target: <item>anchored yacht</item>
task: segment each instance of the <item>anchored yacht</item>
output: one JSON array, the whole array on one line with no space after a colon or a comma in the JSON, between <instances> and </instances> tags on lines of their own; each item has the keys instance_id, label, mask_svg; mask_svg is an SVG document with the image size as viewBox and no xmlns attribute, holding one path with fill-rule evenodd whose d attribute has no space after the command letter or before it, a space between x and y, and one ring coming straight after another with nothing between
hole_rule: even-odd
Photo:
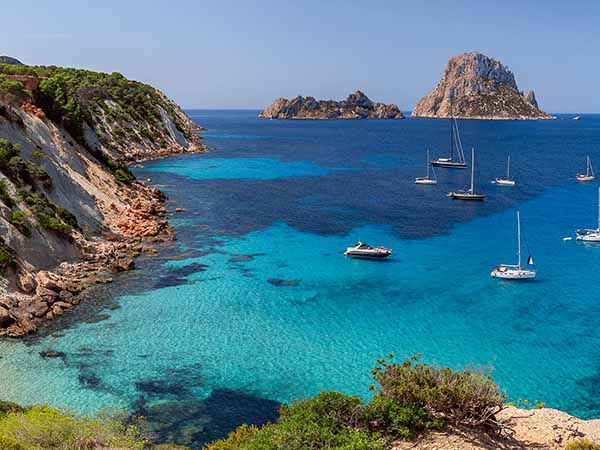
<instances>
[{"instance_id":1,"label":"anchored yacht","mask_svg":"<svg viewBox=\"0 0 600 450\"><path fill-rule=\"evenodd\" d=\"M474 147L472 150L471 168L471 172L470 187L468 190L461 190L449 192L447 195L447 197L458 200L482 201L486 198L484 194L479 194L474 191L474 170L475 166Z\"/></svg>"},{"instance_id":2,"label":"anchored yacht","mask_svg":"<svg viewBox=\"0 0 600 450\"><path fill-rule=\"evenodd\" d=\"M576 239L578 240L590 242L600 242L600 189L599 187L598 196L598 229L584 229L576 231Z\"/></svg>"},{"instance_id":3,"label":"anchored yacht","mask_svg":"<svg viewBox=\"0 0 600 450\"><path fill-rule=\"evenodd\" d=\"M492 270L490 274L492 277L510 280L521 280L532 279L536 277L536 271L532 269L523 268L521 262L521 236L520 213L521 212L517 211L517 247L518 261L516 265L512 264L501 264ZM532 256L530 254L527 261L528 266L534 264Z\"/></svg>"}]
</instances>

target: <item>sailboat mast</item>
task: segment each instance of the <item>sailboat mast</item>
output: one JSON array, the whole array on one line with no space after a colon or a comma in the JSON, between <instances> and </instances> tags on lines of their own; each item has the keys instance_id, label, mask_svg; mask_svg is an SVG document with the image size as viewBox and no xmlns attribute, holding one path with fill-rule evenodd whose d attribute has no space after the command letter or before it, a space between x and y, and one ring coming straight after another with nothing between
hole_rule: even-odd
<instances>
[{"instance_id":1,"label":"sailboat mast","mask_svg":"<svg viewBox=\"0 0 600 450\"><path fill-rule=\"evenodd\" d=\"M598 194L599 192L598 199L598 231L600 231L600 186L599 189Z\"/></svg>"},{"instance_id":2,"label":"sailboat mast","mask_svg":"<svg viewBox=\"0 0 600 450\"><path fill-rule=\"evenodd\" d=\"M473 193L474 191L474 165L475 167L474 160L474 148L472 148L472 152L471 171L471 175L470 192Z\"/></svg>"},{"instance_id":3,"label":"sailboat mast","mask_svg":"<svg viewBox=\"0 0 600 450\"><path fill-rule=\"evenodd\" d=\"M520 217L520 211L517 211L518 239L518 269L521 270L521 236Z\"/></svg>"},{"instance_id":4,"label":"sailboat mast","mask_svg":"<svg viewBox=\"0 0 600 450\"><path fill-rule=\"evenodd\" d=\"M510 155L508 155L507 172L507 180L510 180Z\"/></svg>"},{"instance_id":5,"label":"sailboat mast","mask_svg":"<svg viewBox=\"0 0 600 450\"><path fill-rule=\"evenodd\" d=\"M427 150L427 157L426 161L427 173L427 179L429 179L430 167L430 159L429 150Z\"/></svg>"},{"instance_id":6,"label":"sailboat mast","mask_svg":"<svg viewBox=\"0 0 600 450\"><path fill-rule=\"evenodd\" d=\"M590 160L589 156L587 156L586 167L586 175L589 176L590 174Z\"/></svg>"},{"instance_id":7,"label":"sailboat mast","mask_svg":"<svg viewBox=\"0 0 600 450\"><path fill-rule=\"evenodd\" d=\"M452 95L450 98L450 141L451 145L450 150L450 158L451 162L453 160L454 144L454 125L453 110Z\"/></svg>"}]
</instances>

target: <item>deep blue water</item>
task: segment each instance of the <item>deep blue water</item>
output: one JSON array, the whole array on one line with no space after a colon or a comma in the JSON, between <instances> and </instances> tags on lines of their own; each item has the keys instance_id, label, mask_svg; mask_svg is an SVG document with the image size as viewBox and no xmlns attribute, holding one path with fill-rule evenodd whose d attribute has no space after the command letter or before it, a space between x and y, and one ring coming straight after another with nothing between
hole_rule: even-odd
<instances>
[{"instance_id":1,"label":"deep blue water","mask_svg":"<svg viewBox=\"0 0 600 450\"><path fill-rule=\"evenodd\" d=\"M445 198L447 190L466 187L468 171L438 171L438 186L415 186L413 177L423 175L426 148L435 156L444 156L449 143L448 121L420 119L396 121L273 121L256 119L257 111L190 111L191 117L207 129L204 140L214 151L145 163L136 173L168 193L171 212L179 205L188 211L171 216L179 238L158 257L138 261L139 270L126 274L57 324L48 334L28 341L0 341L0 397L26 403L47 402L89 414L109 405L148 415L162 439L182 436L199 446L247 420L261 423L275 417L278 403L332 389L367 396L373 362L391 351L400 358L421 352L427 361L459 368L472 366L491 373L511 399L537 400L585 418L600 416L600 276L600 247L561 239L582 227L597 225L597 183L578 185L574 174L584 170L587 153L600 168L600 115L585 115L579 122L562 115L555 121L525 122L461 121L460 126L464 148L476 147L476 188L489 195L484 203L461 203ZM516 262L516 209L521 211L524 235L536 261L539 279L528 284L501 282L488 277L494 264ZM358 240L394 248L391 260L382 262L345 259L341 251ZM505 173L506 156L510 152L516 188L500 188L489 181ZM66 353L63 359L42 359L38 353L47 347Z\"/></svg>"}]
</instances>

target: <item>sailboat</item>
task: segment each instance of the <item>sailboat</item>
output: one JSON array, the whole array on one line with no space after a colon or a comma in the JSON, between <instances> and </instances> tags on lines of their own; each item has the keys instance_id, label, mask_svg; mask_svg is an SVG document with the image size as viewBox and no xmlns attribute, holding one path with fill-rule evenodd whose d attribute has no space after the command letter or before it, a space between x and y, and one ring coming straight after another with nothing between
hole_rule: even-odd
<instances>
[{"instance_id":1,"label":"sailboat","mask_svg":"<svg viewBox=\"0 0 600 450\"><path fill-rule=\"evenodd\" d=\"M427 175L424 177L418 177L415 179L415 183L418 184L434 185L437 184L437 178L435 173L435 169L432 167L430 167L431 165L429 153L429 150L427 150L427 154L426 165ZM430 178L430 168L433 175L433 178Z\"/></svg>"},{"instance_id":2,"label":"sailboat","mask_svg":"<svg viewBox=\"0 0 600 450\"><path fill-rule=\"evenodd\" d=\"M598 214L598 229L585 229L576 231L576 239L589 242L600 242L600 189L599 187L598 209L599 207Z\"/></svg>"},{"instance_id":3,"label":"sailboat","mask_svg":"<svg viewBox=\"0 0 600 450\"><path fill-rule=\"evenodd\" d=\"M532 269L523 268L521 262L521 236L520 213L521 212L517 211L517 247L518 261L516 265L508 264L501 264L492 270L490 274L492 277L511 280L521 280L532 279L536 277L536 271ZM533 265L533 259L530 254L527 261L527 265Z\"/></svg>"},{"instance_id":4,"label":"sailboat","mask_svg":"<svg viewBox=\"0 0 600 450\"><path fill-rule=\"evenodd\" d=\"M592 181L596 178L595 177L593 169L590 158L587 155L586 164L586 174L577 174L577 180L581 182L585 182Z\"/></svg>"},{"instance_id":5,"label":"sailboat","mask_svg":"<svg viewBox=\"0 0 600 450\"><path fill-rule=\"evenodd\" d=\"M496 178L492 183L503 186L515 186L515 181L510 179L510 155L508 155L507 165L507 169L506 178Z\"/></svg>"},{"instance_id":6,"label":"sailboat","mask_svg":"<svg viewBox=\"0 0 600 450\"><path fill-rule=\"evenodd\" d=\"M467 190L461 190L450 192L446 196L453 199L462 200L467 200L482 201L486 198L484 194L479 194L475 193L474 188L474 170L475 166L474 159L474 148L472 148L471 169L471 173L470 188Z\"/></svg>"},{"instance_id":7,"label":"sailboat","mask_svg":"<svg viewBox=\"0 0 600 450\"><path fill-rule=\"evenodd\" d=\"M446 158L441 158L433 159L430 163L434 166L449 168L457 168L462 169L466 168L466 164L457 122L453 115L452 108L452 103L451 106L450 129L450 156ZM456 145L457 160L454 160L454 151Z\"/></svg>"}]
</instances>

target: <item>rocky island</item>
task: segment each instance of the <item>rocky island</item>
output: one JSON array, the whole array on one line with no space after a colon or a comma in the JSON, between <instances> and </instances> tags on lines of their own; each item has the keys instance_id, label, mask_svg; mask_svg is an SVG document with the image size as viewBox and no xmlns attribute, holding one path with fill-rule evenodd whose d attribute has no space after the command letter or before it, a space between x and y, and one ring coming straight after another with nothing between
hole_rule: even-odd
<instances>
[{"instance_id":1,"label":"rocky island","mask_svg":"<svg viewBox=\"0 0 600 450\"><path fill-rule=\"evenodd\" d=\"M505 120L529 120L550 119L554 118L540 109L533 91L521 92L518 88L513 73L503 64L478 52L467 52L451 58L447 64L442 78L435 88L418 102L412 112L412 116L419 117L448 118L452 114L456 117L468 119Z\"/></svg>"},{"instance_id":2,"label":"rocky island","mask_svg":"<svg viewBox=\"0 0 600 450\"><path fill-rule=\"evenodd\" d=\"M404 116L397 105L380 103L371 101L362 91L358 90L341 101L327 100L317 100L313 97L305 97L299 96L292 99L279 98L259 114L259 118L278 119L316 119L320 120L335 119L403 119Z\"/></svg>"},{"instance_id":3,"label":"rocky island","mask_svg":"<svg viewBox=\"0 0 600 450\"><path fill-rule=\"evenodd\" d=\"M152 242L169 239L171 234L164 207L165 195L137 180L125 162L159 157L170 154L205 150L196 131L200 129L176 104L155 88L126 78L118 73L107 74L69 68L28 66L11 57L0 57L0 78L0 336L19 336L31 332L80 302L80 295L89 285L110 281L112 273L129 269L134 266L133 258L143 252L153 252Z\"/></svg>"}]
</instances>

